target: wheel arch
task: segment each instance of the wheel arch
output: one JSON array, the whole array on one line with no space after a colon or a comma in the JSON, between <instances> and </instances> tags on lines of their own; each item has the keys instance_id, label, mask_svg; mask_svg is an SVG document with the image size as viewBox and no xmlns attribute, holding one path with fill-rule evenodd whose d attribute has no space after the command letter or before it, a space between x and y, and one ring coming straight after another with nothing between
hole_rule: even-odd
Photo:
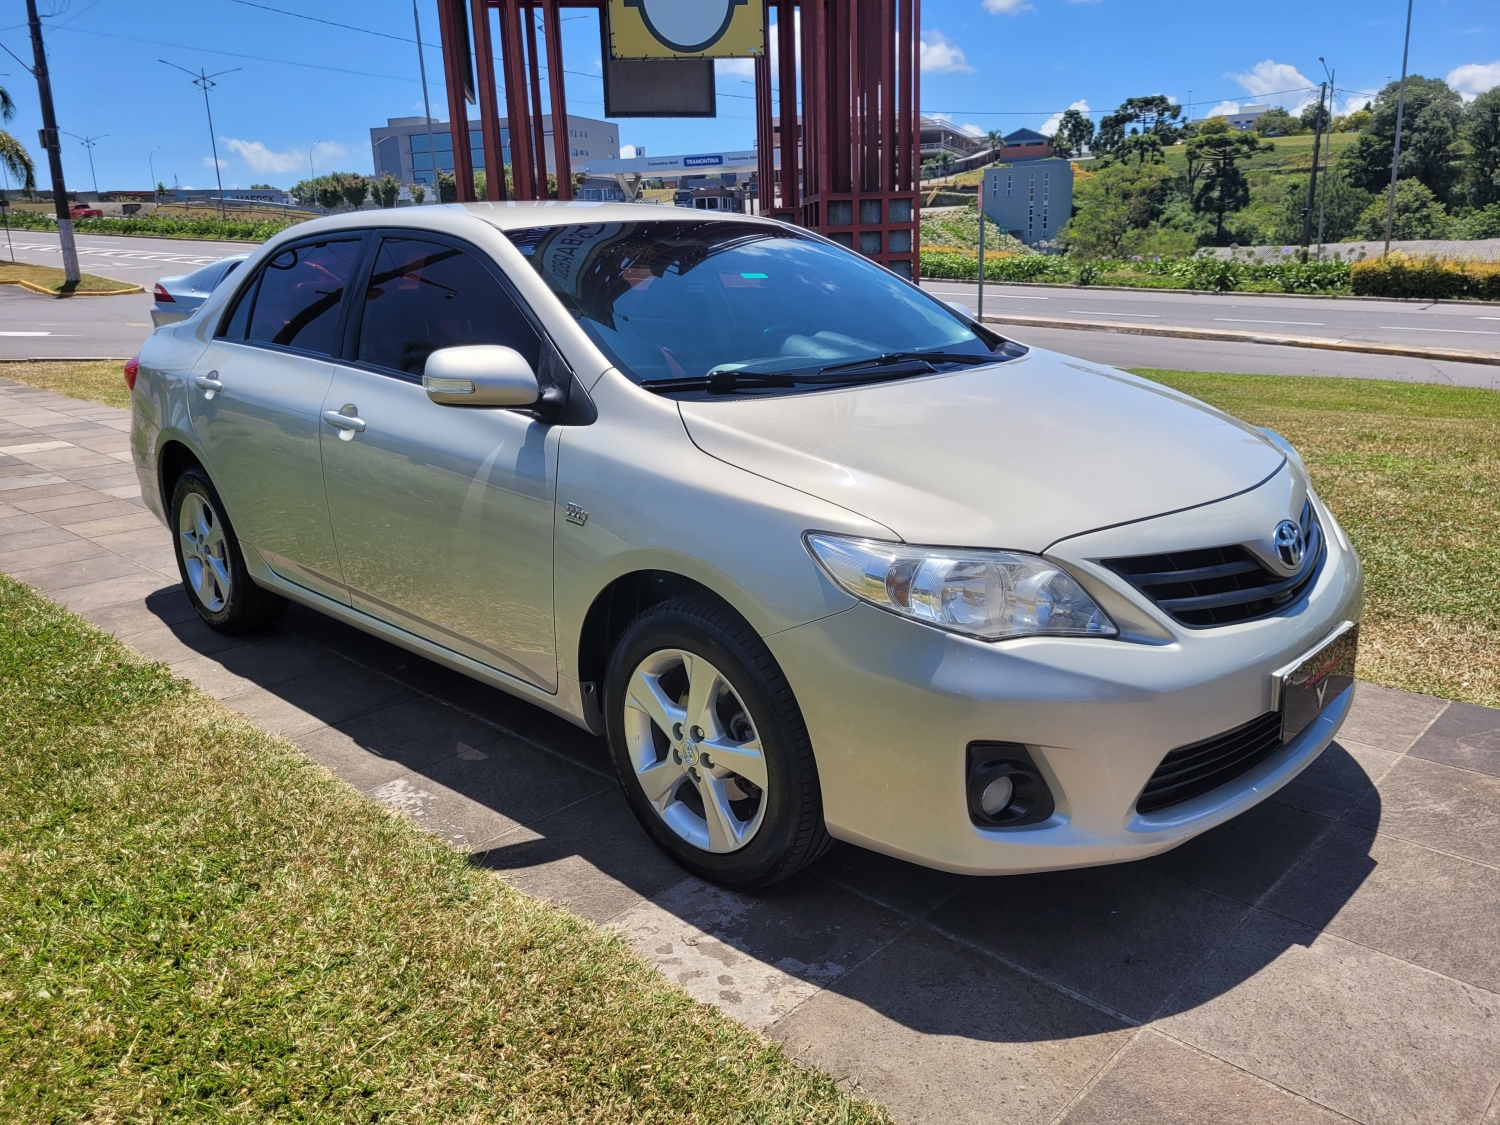
<instances>
[{"instance_id":1,"label":"wheel arch","mask_svg":"<svg viewBox=\"0 0 1500 1125\"><path fill-rule=\"evenodd\" d=\"M171 520L170 501L177 481L187 469L195 467L207 473L207 467L202 457L179 435L168 433L163 436L156 453L156 469L157 487L163 511L167 519Z\"/></svg>"}]
</instances>

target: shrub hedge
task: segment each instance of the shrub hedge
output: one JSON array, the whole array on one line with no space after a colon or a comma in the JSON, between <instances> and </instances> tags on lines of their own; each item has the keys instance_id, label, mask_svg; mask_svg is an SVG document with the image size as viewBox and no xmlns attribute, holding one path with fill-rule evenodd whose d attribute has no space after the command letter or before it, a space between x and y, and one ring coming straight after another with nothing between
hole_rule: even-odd
<instances>
[{"instance_id":1,"label":"shrub hedge","mask_svg":"<svg viewBox=\"0 0 1500 1125\"><path fill-rule=\"evenodd\" d=\"M236 240L260 242L268 239L291 225L283 222L206 219L183 219L149 216L126 218L107 217L74 220L74 230L81 233L116 234L141 234L171 237ZM10 209L8 218L11 227L17 229L56 230L55 217L34 212Z\"/></svg>"},{"instance_id":2,"label":"shrub hedge","mask_svg":"<svg viewBox=\"0 0 1500 1125\"><path fill-rule=\"evenodd\" d=\"M1300 293L1345 293L1349 291L1350 266L1336 259L1303 263L1295 260L1261 261L1204 256L1176 259L1102 260L1074 261L1062 256L1029 254L986 256L985 280L1001 282L1046 282L1083 285L1108 285L1226 291L1243 290ZM951 280L977 280L978 271L977 253L924 247L920 257L923 278Z\"/></svg>"},{"instance_id":3,"label":"shrub hedge","mask_svg":"<svg viewBox=\"0 0 1500 1125\"><path fill-rule=\"evenodd\" d=\"M1351 287L1355 295L1431 299L1471 298L1500 300L1500 263L1467 261L1434 257L1414 257L1393 251L1390 255L1355 262L1351 270Z\"/></svg>"}]
</instances>

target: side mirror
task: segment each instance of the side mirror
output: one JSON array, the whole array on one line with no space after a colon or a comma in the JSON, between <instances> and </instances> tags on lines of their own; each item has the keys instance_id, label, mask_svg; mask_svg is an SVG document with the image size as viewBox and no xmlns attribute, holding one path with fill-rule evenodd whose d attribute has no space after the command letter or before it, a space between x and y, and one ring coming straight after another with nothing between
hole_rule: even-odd
<instances>
[{"instance_id":1,"label":"side mirror","mask_svg":"<svg viewBox=\"0 0 1500 1125\"><path fill-rule=\"evenodd\" d=\"M431 400L441 405L460 406L516 407L534 405L540 397L539 385L535 374L527 360L512 348L495 345L474 345L443 348L431 353L426 362L423 378L424 389Z\"/></svg>"}]
</instances>

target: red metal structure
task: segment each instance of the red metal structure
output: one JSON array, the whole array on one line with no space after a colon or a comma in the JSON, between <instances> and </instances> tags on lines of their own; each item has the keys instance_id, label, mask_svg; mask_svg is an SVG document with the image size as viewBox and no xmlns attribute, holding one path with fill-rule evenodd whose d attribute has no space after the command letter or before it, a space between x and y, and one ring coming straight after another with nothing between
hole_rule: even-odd
<instances>
[{"instance_id":1,"label":"red metal structure","mask_svg":"<svg viewBox=\"0 0 1500 1125\"><path fill-rule=\"evenodd\" d=\"M755 64L761 213L819 231L909 277L918 275L920 47L920 0L763 0L769 49ZM450 116L456 124L465 117L471 51L489 199L572 198L559 9L594 8L604 20L606 0L438 0ZM469 144L455 134L453 154L459 200L475 199ZM502 180L501 96L494 62L500 63L510 156L511 184ZM552 193L546 175L544 112L554 119L552 169L563 170ZM547 98L543 106L538 22L546 56Z\"/></svg>"}]
</instances>

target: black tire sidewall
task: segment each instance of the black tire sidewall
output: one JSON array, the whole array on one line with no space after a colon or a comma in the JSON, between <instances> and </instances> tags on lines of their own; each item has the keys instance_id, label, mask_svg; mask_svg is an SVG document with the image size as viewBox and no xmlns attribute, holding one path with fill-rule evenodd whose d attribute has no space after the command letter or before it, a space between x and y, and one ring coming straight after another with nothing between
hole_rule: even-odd
<instances>
[{"instance_id":1,"label":"black tire sidewall","mask_svg":"<svg viewBox=\"0 0 1500 1125\"><path fill-rule=\"evenodd\" d=\"M191 467L178 478L173 490L170 515L175 555L183 585L191 604L202 620L216 629L233 630L246 618L253 586L235 535L221 499L209 478L200 470ZM183 554L180 529L180 511L185 498L190 493L200 495L211 507L224 532L231 590L224 608L217 612L210 611L200 600L189 579Z\"/></svg>"},{"instance_id":2,"label":"black tire sidewall","mask_svg":"<svg viewBox=\"0 0 1500 1125\"><path fill-rule=\"evenodd\" d=\"M814 774L810 787L799 759L812 754L796 703L776 705L777 688L757 665L757 657L770 661L756 636L753 643L762 651L747 653L745 643L724 625L729 613L698 604L668 605L649 610L631 625L613 652L606 678L605 711L608 740L613 761L632 811L658 845L692 873L722 884L748 887L776 880L776 870L794 850L803 831L807 802L815 802L821 818L821 801ZM674 834L647 800L637 781L625 734L624 709L630 676L647 656L664 649L680 649L704 657L726 676L748 710L760 739L767 766L766 808L760 826L748 844L732 853L719 854L700 850Z\"/></svg>"}]
</instances>

